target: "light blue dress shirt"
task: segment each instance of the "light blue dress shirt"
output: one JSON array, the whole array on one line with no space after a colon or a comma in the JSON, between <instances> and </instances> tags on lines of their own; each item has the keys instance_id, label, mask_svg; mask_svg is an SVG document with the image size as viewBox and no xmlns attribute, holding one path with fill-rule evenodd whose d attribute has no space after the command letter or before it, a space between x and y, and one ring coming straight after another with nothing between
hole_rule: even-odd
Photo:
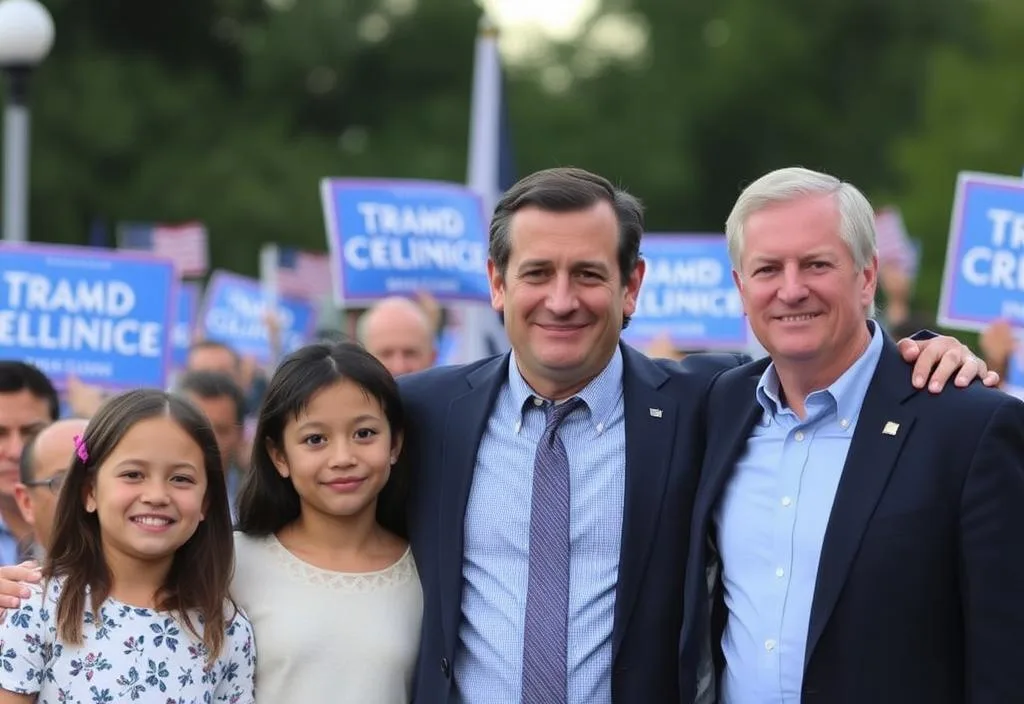
<instances>
[{"instance_id":1,"label":"light blue dress shirt","mask_svg":"<svg viewBox=\"0 0 1024 704\"><path fill-rule=\"evenodd\" d=\"M462 615L454 671L457 700L471 704L510 704L520 702L525 612L529 566L529 536L534 458L546 422L544 410L534 404L535 395L519 372L514 358L510 361L508 380L500 391L480 445L464 522ZM568 704L603 704L611 702L611 641L617 584L625 486L625 442L621 352L618 348L605 370L576 395L587 404L571 413L558 429L569 459L571 495L570 538L570 584L568 626Z\"/></svg>"},{"instance_id":2,"label":"light blue dress shirt","mask_svg":"<svg viewBox=\"0 0 1024 704\"><path fill-rule=\"evenodd\" d=\"M779 381L773 364L768 367L757 384L756 397L763 411L714 515L728 617L721 643L727 664L721 681L723 704L800 704L807 635L819 563L825 532L859 413L882 351L882 332L875 323L870 344L860 358L828 388L809 394L805 403L806 417L803 421L780 401Z\"/></svg>"}]
</instances>

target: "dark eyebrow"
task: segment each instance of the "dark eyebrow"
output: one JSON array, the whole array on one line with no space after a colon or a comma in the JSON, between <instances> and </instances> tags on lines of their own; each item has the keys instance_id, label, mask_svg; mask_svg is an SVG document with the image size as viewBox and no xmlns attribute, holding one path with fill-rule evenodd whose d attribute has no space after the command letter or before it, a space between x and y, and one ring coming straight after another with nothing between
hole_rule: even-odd
<instances>
[{"instance_id":1,"label":"dark eyebrow","mask_svg":"<svg viewBox=\"0 0 1024 704\"><path fill-rule=\"evenodd\" d=\"M145 460L134 458L129 458L124 460L117 465L119 469L125 465L133 465L145 467L150 467L151 463ZM188 469L194 472L198 472L198 469L193 464L186 462L178 462L170 466L172 470Z\"/></svg>"},{"instance_id":2,"label":"dark eyebrow","mask_svg":"<svg viewBox=\"0 0 1024 704\"><path fill-rule=\"evenodd\" d=\"M534 259L521 261L516 269L520 271L525 269L550 266L551 264L550 260Z\"/></svg>"}]
</instances>

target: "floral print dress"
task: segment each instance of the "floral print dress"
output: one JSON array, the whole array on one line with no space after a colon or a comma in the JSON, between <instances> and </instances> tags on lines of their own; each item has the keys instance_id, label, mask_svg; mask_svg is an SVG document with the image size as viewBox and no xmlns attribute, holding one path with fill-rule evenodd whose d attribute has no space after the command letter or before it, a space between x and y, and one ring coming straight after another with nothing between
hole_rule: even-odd
<instances>
[{"instance_id":1,"label":"floral print dress","mask_svg":"<svg viewBox=\"0 0 1024 704\"><path fill-rule=\"evenodd\" d=\"M255 651L251 625L240 612L226 626L226 635L220 656L207 668L205 646L170 613L132 606L108 598L100 607L98 618L86 611L81 645L62 644L56 634L56 606L61 587L60 580L51 580L45 592L38 586L19 608L8 612L0 628L0 688L11 692L38 695L38 703L109 704L127 702L163 704L228 702L232 704L251 704L254 700ZM196 616L193 621L199 629L202 620Z\"/></svg>"}]
</instances>

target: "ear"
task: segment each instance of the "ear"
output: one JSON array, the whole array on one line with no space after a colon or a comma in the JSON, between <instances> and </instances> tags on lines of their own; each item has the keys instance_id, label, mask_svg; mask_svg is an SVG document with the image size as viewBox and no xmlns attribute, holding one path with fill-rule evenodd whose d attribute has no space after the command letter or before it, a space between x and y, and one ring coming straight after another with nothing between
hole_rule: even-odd
<instances>
[{"instance_id":1,"label":"ear","mask_svg":"<svg viewBox=\"0 0 1024 704\"><path fill-rule=\"evenodd\" d=\"M265 448L271 461L274 465L277 471L281 477L286 478L290 477L290 469L285 454L272 442L270 438L264 438Z\"/></svg>"},{"instance_id":2,"label":"ear","mask_svg":"<svg viewBox=\"0 0 1024 704\"><path fill-rule=\"evenodd\" d=\"M83 502L87 513L95 513L97 509L97 503L95 495L95 477L89 479L83 487Z\"/></svg>"},{"instance_id":3,"label":"ear","mask_svg":"<svg viewBox=\"0 0 1024 704\"><path fill-rule=\"evenodd\" d=\"M863 285L861 291L862 306L866 311L870 308L875 299L878 282L879 265L877 256L873 256L869 264L865 266L862 273L864 278Z\"/></svg>"},{"instance_id":4,"label":"ear","mask_svg":"<svg viewBox=\"0 0 1024 704\"><path fill-rule=\"evenodd\" d=\"M404 441L404 433L399 433L392 438L392 444L390 457L391 459L390 465L394 465L397 461L398 457L400 456Z\"/></svg>"},{"instance_id":5,"label":"ear","mask_svg":"<svg viewBox=\"0 0 1024 704\"><path fill-rule=\"evenodd\" d=\"M487 269L490 286L491 300L492 307L496 312L504 312L505 284L505 277L493 260L489 258L487 262Z\"/></svg>"},{"instance_id":6,"label":"ear","mask_svg":"<svg viewBox=\"0 0 1024 704\"><path fill-rule=\"evenodd\" d=\"M20 482L15 484L13 494L15 501L22 516L29 525L34 526L34 513L31 498L27 487Z\"/></svg>"},{"instance_id":7,"label":"ear","mask_svg":"<svg viewBox=\"0 0 1024 704\"><path fill-rule=\"evenodd\" d=\"M646 261L641 258L627 280L624 284L625 291L624 293L623 316L632 316L636 310L638 297L646 269Z\"/></svg>"}]
</instances>

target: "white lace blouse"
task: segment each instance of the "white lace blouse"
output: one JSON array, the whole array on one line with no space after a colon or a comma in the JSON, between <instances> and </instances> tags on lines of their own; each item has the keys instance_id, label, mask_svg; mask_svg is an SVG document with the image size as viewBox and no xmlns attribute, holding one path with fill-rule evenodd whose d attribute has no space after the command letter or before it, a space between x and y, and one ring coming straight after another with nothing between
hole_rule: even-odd
<instances>
[{"instance_id":1,"label":"white lace blouse","mask_svg":"<svg viewBox=\"0 0 1024 704\"><path fill-rule=\"evenodd\" d=\"M423 606L422 593L412 554L409 550L391 567L370 573L338 573L314 567L289 552L274 536L255 538L235 532L236 566L231 593L252 623L257 649L256 676L256 704L289 702L347 704L407 704L411 699L411 688L418 647Z\"/></svg>"}]
</instances>

